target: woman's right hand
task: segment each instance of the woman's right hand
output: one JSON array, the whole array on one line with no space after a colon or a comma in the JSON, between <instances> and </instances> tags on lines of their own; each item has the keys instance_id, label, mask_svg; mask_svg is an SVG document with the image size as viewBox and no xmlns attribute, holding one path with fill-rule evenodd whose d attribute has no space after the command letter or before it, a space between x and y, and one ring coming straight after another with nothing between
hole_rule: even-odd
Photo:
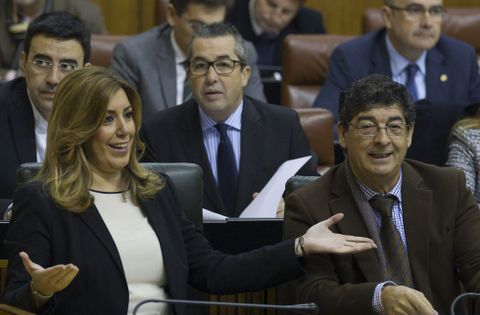
<instances>
[{"instance_id":1,"label":"woman's right hand","mask_svg":"<svg viewBox=\"0 0 480 315\"><path fill-rule=\"evenodd\" d=\"M61 264L45 268L31 261L27 253L23 251L19 253L25 269L31 277L31 288L33 293L35 291L42 295L48 296L60 291L67 287L79 272L79 268L72 264L63 265Z\"/></svg>"}]
</instances>

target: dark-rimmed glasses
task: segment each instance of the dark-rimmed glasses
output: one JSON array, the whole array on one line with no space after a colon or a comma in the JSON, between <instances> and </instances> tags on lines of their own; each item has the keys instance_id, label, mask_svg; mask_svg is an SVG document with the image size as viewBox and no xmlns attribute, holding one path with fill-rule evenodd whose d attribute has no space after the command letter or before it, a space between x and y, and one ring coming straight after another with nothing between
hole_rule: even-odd
<instances>
[{"instance_id":1,"label":"dark-rimmed glasses","mask_svg":"<svg viewBox=\"0 0 480 315\"><path fill-rule=\"evenodd\" d=\"M234 69L236 64L244 64L238 60L225 59L221 59L213 61L209 61L201 59L197 59L187 63L187 68L190 73L194 75L206 75L211 65L215 71L219 75L226 75L232 73Z\"/></svg>"}]
</instances>

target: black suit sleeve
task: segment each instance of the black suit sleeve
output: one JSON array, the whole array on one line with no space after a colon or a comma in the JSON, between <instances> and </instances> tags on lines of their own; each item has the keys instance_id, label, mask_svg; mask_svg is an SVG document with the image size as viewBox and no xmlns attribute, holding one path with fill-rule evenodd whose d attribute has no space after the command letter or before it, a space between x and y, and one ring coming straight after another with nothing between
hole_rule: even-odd
<instances>
[{"instance_id":1,"label":"black suit sleeve","mask_svg":"<svg viewBox=\"0 0 480 315\"><path fill-rule=\"evenodd\" d=\"M227 255L213 249L206 238L180 210L175 193L171 188L165 188L169 191L162 193L170 199L169 203L177 209L174 213L179 223L185 246L188 262L188 275L189 283L200 290L216 294L227 294L239 292L262 290L295 278L303 274L303 270L300 265L294 251L294 240L287 240L275 245L263 247L252 251L236 255ZM168 183L167 187L173 187L171 181L167 179Z\"/></svg>"},{"instance_id":2,"label":"black suit sleeve","mask_svg":"<svg viewBox=\"0 0 480 315\"><path fill-rule=\"evenodd\" d=\"M49 214L45 210L49 208L46 195L42 195L40 185L27 185L16 192L14 199L14 204L13 213L8 232L4 241L7 249L8 255L7 283L4 298L5 303L27 310L37 312L40 314L47 313L54 303L55 297L45 304L42 310L37 310L31 295L30 284L31 279L29 275L25 270L19 254L20 251L24 251L29 255L31 260L43 267L47 267L51 265L51 242Z\"/></svg>"}]
</instances>

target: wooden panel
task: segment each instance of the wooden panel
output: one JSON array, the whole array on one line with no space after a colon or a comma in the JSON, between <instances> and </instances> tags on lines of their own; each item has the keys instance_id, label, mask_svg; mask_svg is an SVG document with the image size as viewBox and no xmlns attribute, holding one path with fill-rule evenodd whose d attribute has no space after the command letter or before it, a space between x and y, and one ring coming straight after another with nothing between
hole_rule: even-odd
<instances>
[{"instance_id":1,"label":"wooden panel","mask_svg":"<svg viewBox=\"0 0 480 315\"><path fill-rule=\"evenodd\" d=\"M154 26L155 2L154 0L143 0L139 1L123 0L92 0L99 5L102 11L107 30L110 34L117 35L130 35L142 32Z\"/></svg>"},{"instance_id":2,"label":"wooden panel","mask_svg":"<svg viewBox=\"0 0 480 315\"><path fill-rule=\"evenodd\" d=\"M125 35L136 34L147 30L155 25L155 0L140 0L136 1L126 0L91 0L99 5L102 9L107 29L112 34ZM325 19L325 23L328 32L332 34L353 35L361 34L361 17L364 9L370 7L381 7L383 4L383 0L336 0L332 1L306 0L306 6L322 11ZM480 7L480 0L444 0L445 7ZM235 0L238 1L248 1L246 0Z\"/></svg>"}]
</instances>

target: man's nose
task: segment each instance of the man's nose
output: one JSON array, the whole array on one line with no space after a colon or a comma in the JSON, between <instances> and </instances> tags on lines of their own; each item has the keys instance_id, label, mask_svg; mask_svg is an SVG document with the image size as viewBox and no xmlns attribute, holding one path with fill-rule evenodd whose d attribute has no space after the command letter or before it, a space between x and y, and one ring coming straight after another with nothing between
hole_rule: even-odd
<instances>
[{"instance_id":1,"label":"man's nose","mask_svg":"<svg viewBox=\"0 0 480 315\"><path fill-rule=\"evenodd\" d=\"M47 77L47 82L52 85L58 85L64 75L62 73L54 64L51 69L49 71Z\"/></svg>"}]
</instances>

